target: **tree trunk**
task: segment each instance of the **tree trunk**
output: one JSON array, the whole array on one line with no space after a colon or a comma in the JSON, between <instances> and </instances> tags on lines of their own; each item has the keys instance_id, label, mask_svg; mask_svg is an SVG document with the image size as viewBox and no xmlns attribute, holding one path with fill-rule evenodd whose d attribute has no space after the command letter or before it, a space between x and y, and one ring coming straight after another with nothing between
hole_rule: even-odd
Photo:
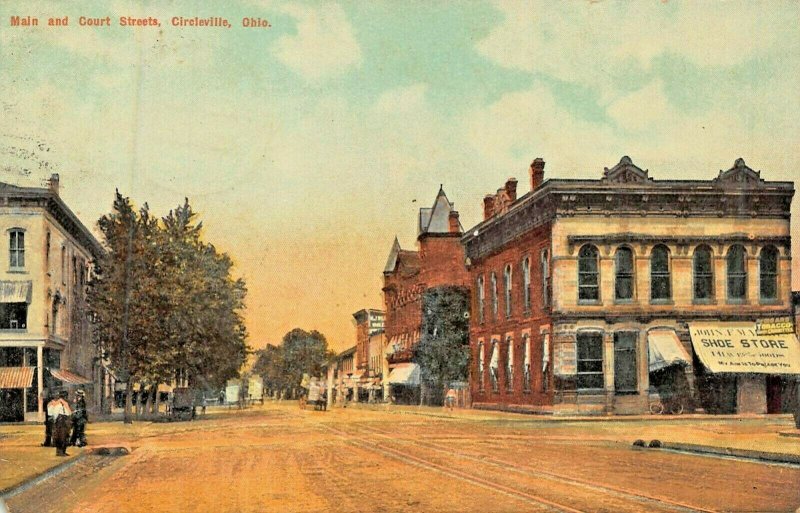
<instances>
[{"instance_id":1,"label":"tree trunk","mask_svg":"<svg viewBox=\"0 0 800 513\"><path fill-rule=\"evenodd\" d=\"M153 387L153 407L151 413L156 416L159 412L159 402L160 394L158 390L158 388L159 384L157 382Z\"/></svg>"},{"instance_id":2,"label":"tree trunk","mask_svg":"<svg viewBox=\"0 0 800 513\"><path fill-rule=\"evenodd\" d=\"M142 413L142 398L144 391L144 384L140 382L139 392L138 390L135 410L137 418L140 418Z\"/></svg>"},{"instance_id":3,"label":"tree trunk","mask_svg":"<svg viewBox=\"0 0 800 513\"><path fill-rule=\"evenodd\" d=\"M125 401L123 418L124 424L131 424L132 422L131 414L132 406L132 388L130 382L126 383Z\"/></svg>"},{"instance_id":4,"label":"tree trunk","mask_svg":"<svg viewBox=\"0 0 800 513\"><path fill-rule=\"evenodd\" d=\"M152 408L154 397L154 391L152 387L148 390L147 394L146 403L144 409L144 411L145 415L153 413L152 412Z\"/></svg>"}]
</instances>

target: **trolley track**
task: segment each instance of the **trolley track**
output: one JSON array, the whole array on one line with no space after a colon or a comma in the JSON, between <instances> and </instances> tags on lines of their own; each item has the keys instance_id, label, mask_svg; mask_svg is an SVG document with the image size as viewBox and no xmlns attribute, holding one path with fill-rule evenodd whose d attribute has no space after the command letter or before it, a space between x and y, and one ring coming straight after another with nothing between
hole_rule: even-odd
<instances>
[{"instance_id":1,"label":"trolley track","mask_svg":"<svg viewBox=\"0 0 800 513\"><path fill-rule=\"evenodd\" d=\"M635 500L643 504L664 507L673 511L688 512L716 513L717 511L691 505L666 497L647 494L641 492L606 484L600 484L565 474L537 469L515 462L506 461L490 456L476 456L456 450L454 447L415 439L407 443L426 448L456 458L498 468L508 472L534 477L541 478L560 483L566 483L589 490ZM383 430L360 423L357 427L392 443L399 443L390 431Z\"/></svg>"}]
</instances>

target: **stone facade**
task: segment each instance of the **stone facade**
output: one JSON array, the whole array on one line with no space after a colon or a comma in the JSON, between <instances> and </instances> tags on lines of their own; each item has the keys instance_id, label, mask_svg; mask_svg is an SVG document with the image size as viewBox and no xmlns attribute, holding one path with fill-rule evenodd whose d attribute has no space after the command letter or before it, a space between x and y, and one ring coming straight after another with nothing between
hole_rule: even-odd
<instances>
[{"instance_id":1,"label":"stone facade","mask_svg":"<svg viewBox=\"0 0 800 513\"><path fill-rule=\"evenodd\" d=\"M766 182L740 159L712 180L657 181L626 157L596 180L543 180L544 161L537 159L531 166L532 191L498 210L484 207L485 220L463 236L474 291L483 286L484 313L479 310L480 292L474 293L471 338L473 354L472 394L477 407L563 412L636 413L647 411L653 389L648 368L649 331L668 330L693 355L687 326L693 322L755 322L758 318L791 315L790 207L794 189L791 182ZM680 374L669 379L687 383L686 407L726 411L766 412L763 376L743 375L710 376L693 357ZM524 259L530 258L531 312L526 312ZM492 315L492 274L497 284L497 315ZM717 390L715 397L704 396L699 390ZM505 279L511 275L511 292L506 294ZM506 296L511 297L511 311L506 311Z\"/></svg>"},{"instance_id":2,"label":"stone facade","mask_svg":"<svg viewBox=\"0 0 800 513\"><path fill-rule=\"evenodd\" d=\"M0 183L0 217L6 254L4 267L0 268L2 297L0 301L0 374L10 374L16 372L25 374L25 388L4 388L4 410L19 407L25 420L44 420L44 389L83 384L87 390L87 401L90 406L100 401L101 387L91 385L100 380L100 370L97 366L88 321L86 306L86 285L90 275L92 262L104 251L99 243L58 196L58 175L53 175L47 188L27 188ZM6 405L6 399L13 401L15 405Z\"/></svg>"}]
</instances>

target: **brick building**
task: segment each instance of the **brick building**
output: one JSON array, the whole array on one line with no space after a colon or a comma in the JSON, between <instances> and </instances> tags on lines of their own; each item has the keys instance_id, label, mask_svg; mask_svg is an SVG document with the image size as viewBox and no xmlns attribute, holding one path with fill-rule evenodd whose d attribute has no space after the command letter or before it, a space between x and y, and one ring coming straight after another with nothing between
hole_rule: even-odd
<instances>
[{"instance_id":1,"label":"brick building","mask_svg":"<svg viewBox=\"0 0 800 513\"><path fill-rule=\"evenodd\" d=\"M356 328L356 334L355 373L353 377L357 382L355 397L360 401L367 401L374 398L377 390L382 390L382 386L384 351L384 329L385 315L383 311L375 309L363 309L353 314Z\"/></svg>"},{"instance_id":2,"label":"brick building","mask_svg":"<svg viewBox=\"0 0 800 513\"><path fill-rule=\"evenodd\" d=\"M787 345L787 370L780 371L782 363L762 361L756 353L752 362L728 361L730 372L718 369L705 350L705 333L724 333L726 344L736 344L742 332L754 337L758 319L791 315L790 206L794 191L792 182L766 182L741 159L712 180L655 180L625 157L598 179L544 179L544 161L536 158L530 168L531 191L518 199L515 179L508 180L503 188L484 198L484 220L463 237L473 293L471 324L471 391L475 407L549 412L646 413L656 396L675 405L715 412L772 412L785 407L787 397L778 397L796 363L789 362L798 348L794 334L777 342L767 337L759 342ZM741 371L747 364L758 370Z\"/></svg>"},{"instance_id":3,"label":"brick building","mask_svg":"<svg viewBox=\"0 0 800 513\"><path fill-rule=\"evenodd\" d=\"M458 213L441 187L432 207L419 209L417 250L403 250L395 237L384 271L384 296L386 316L385 333L387 340L387 359L390 371L387 380L392 392L399 401L412 402L418 398L419 368L412 360L414 348L419 341L422 322L422 296L428 289L447 285L468 286L469 280L464 264L464 251L460 241L463 232Z\"/></svg>"}]
</instances>

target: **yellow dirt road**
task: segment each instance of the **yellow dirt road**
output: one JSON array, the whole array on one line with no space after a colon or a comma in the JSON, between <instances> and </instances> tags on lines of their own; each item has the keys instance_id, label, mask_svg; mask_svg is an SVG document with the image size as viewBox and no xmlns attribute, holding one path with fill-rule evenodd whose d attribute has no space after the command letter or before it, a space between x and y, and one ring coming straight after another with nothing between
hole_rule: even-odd
<instances>
[{"instance_id":1,"label":"yellow dirt road","mask_svg":"<svg viewBox=\"0 0 800 513\"><path fill-rule=\"evenodd\" d=\"M563 511L568 512L767 511L793 511L800 503L800 468L635 448L609 433L605 424L580 424L477 422L466 419L441 419L353 409L337 409L328 412L300 411L293 405L269 404L262 409L212 415L194 422L140 425L134 428L99 424L90 441L131 446L132 455L116 458L89 456L64 473L10 499L11 513L79 512L84 513L173 512L469 512Z\"/></svg>"}]
</instances>

